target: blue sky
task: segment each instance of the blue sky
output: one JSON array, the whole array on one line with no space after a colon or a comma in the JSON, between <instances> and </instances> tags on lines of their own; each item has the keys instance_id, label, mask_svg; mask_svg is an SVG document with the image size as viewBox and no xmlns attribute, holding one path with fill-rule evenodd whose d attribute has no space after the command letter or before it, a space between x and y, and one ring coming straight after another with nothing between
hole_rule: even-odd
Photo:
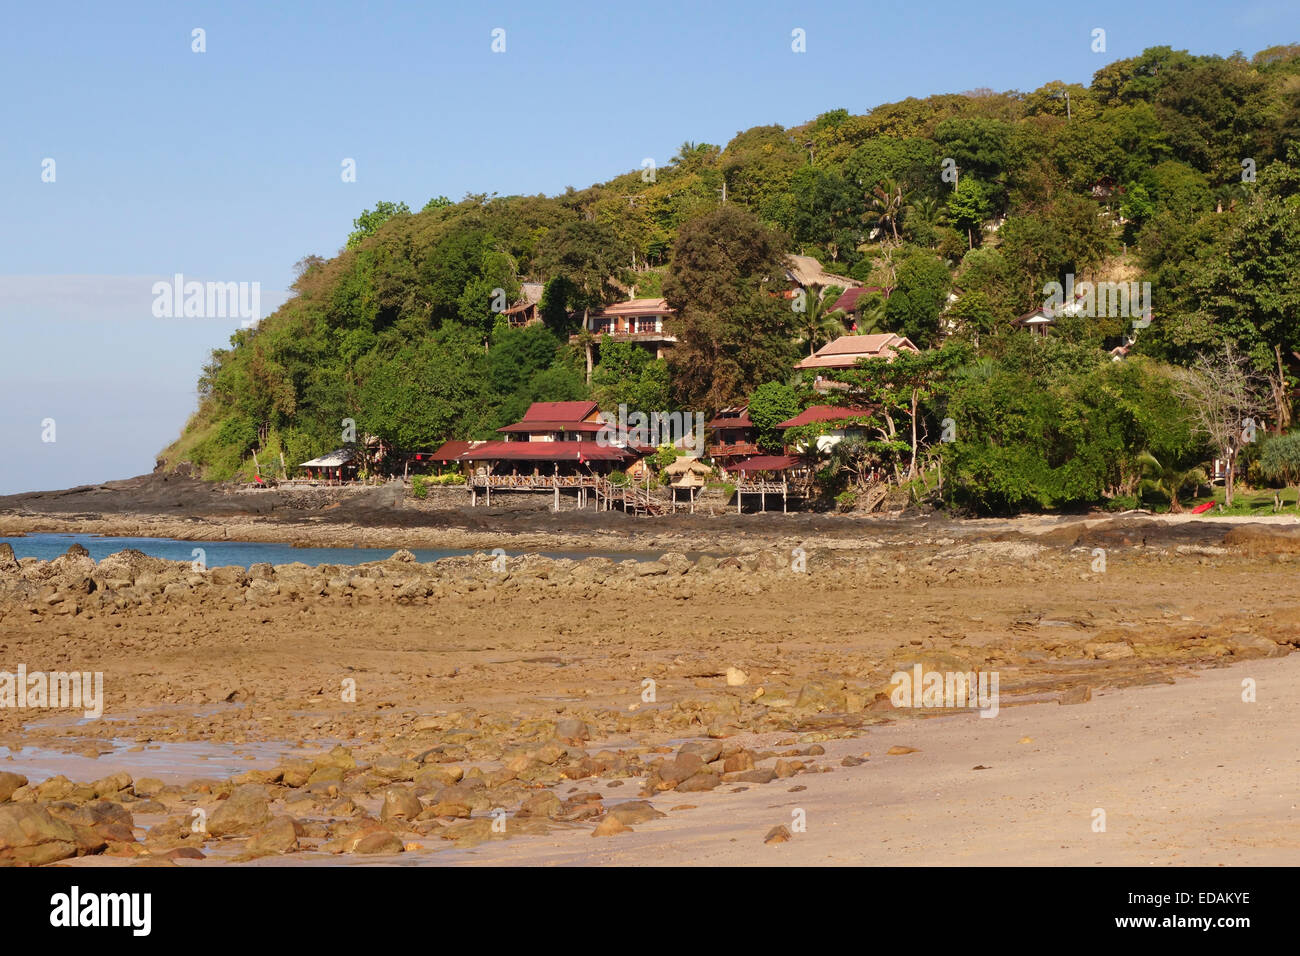
<instances>
[{"instance_id":1,"label":"blue sky","mask_svg":"<svg viewBox=\"0 0 1300 956\"><path fill-rule=\"evenodd\" d=\"M559 192L639 167L644 156L665 164L683 140L724 143L738 131L763 123L798 124L839 106L858 113L884 101L982 87L1029 90L1055 79L1087 83L1097 68L1156 44L1225 55L1300 39L1300 0L1245 2L1102 2L1068 7L1025 0L997 3L770 2L547 3L224 3L10 4L0 16L0 330L0 440L7 451L0 469L0 493L75 485L144 473L196 407L194 384L211 348L224 346L238 319L154 318L152 284L161 277L261 283L263 313L281 302L298 258L338 251L358 212L385 198L417 207L437 194ZM1091 51L1091 32L1106 29L1107 52ZM795 27L806 31L806 54L790 51ZM506 52L492 53L492 29L505 29ZM356 160L357 182L342 182L341 163ZM195 27L206 32L206 53L191 51ZM56 442L41 442L45 418L56 421ZM54 159L55 182L42 182L42 162Z\"/></svg>"}]
</instances>

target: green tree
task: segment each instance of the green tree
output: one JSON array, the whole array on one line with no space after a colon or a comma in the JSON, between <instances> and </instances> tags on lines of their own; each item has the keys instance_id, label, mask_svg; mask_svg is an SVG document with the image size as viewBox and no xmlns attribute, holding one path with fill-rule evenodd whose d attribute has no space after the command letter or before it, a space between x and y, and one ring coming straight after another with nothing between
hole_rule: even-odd
<instances>
[{"instance_id":1,"label":"green tree","mask_svg":"<svg viewBox=\"0 0 1300 956\"><path fill-rule=\"evenodd\" d=\"M346 245L350 249L355 248L365 239L375 234L384 223L398 216L410 215L410 210L405 202L397 202L379 201L373 210L365 210L353 221L354 231L349 234Z\"/></svg>"},{"instance_id":2,"label":"green tree","mask_svg":"<svg viewBox=\"0 0 1300 956\"><path fill-rule=\"evenodd\" d=\"M750 421L755 425L758 448L768 452L779 452L783 446L783 433L774 426L798 415L802 409L797 391L792 387L781 382L770 381L756 387L749 398L748 411Z\"/></svg>"},{"instance_id":3,"label":"green tree","mask_svg":"<svg viewBox=\"0 0 1300 956\"><path fill-rule=\"evenodd\" d=\"M818 346L845 334L844 311L833 308L843 289L838 286L824 287L813 285L796 293L791 303L794 312L798 342L806 343L809 356L813 355Z\"/></svg>"},{"instance_id":4,"label":"green tree","mask_svg":"<svg viewBox=\"0 0 1300 956\"><path fill-rule=\"evenodd\" d=\"M1142 471L1142 479L1139 485L1139 493L1150 490L1165 496L1170 501L1170 511L1177 514L1182 510L1179 498L1184 489L1190 486L1194 488L1206 482L1207 478L1204 469L1198 466L1183 468L1163 463L1149 452L1142 452L1136 459Z\"/></svg>"},{"instance_id":5,"label":"green tree","mask_svg":"<svg viewBox=\"0 0 1300 956\"><path fill-rule=\"evenodd\" d=\"M938 338L938 318L946 303L951 281L949 271L944 263L932 255L917 250L898 268L898 286L889 297L886 307L887 320L891 327L899 330L921 348L926 348Z\"/></svg>"},{"instance_id":6,"label":"green tree","mask_svg":"<svg viewBox=\"0 0 1300 956\"><path fill-rule=\"evenodd\" d=\"M1300 431L1292 431L1267 438L1263 443L1260 450L1259 463L1260 472L1265 479L1280 482L1286 487L1295 489L1297 493L1296 509L1300 512Z\"/></svg>"},{"instance_id":7,"label":"green tree","mask_svg":"<svg viewBox=\"0 0 1300 956\"><path fill-rule=\"evenodd\" d=\"M670 324L678 340L669 357L676 397L681 407L716 409L742 400L750 390L762 382L786 377L792 356L792 312L771 291L786 286L783 241L751 213L729 203L682 225L663 290L670 306L677 311Z\"/></svg>"},{"instance_id":8,"label":"green tree","mask_svg":"<svg viewBox=\"0 0 1300 956\"><path fill-rule=\"evenodd\" d=\"M957 228L966 232L968 240L968 248L975 248L974 236L983 234L983 224L992 213L992 191L988 185L971 175L960 178L949 197L947 203L947 212L953 223Z\"/></svg>"},{"instance_id":9,"label":"green tree","mask_svg":"<svg viewBox=\"0 0 1300 956\"><path fill-rule=\"evenodd\" d=\"M590 312L614 301L620 294L618 282L625 276L629 256L625 245L611 228L599 223L579 221L569 223L547 235L538 250L537 258L540 269L551 278L562 277L568 281L568 305L583 312L582 328L587 329ZM586 344L586 379L590 382L593 363L592 346L589 340Z\"/></svg>"}]
</instances>

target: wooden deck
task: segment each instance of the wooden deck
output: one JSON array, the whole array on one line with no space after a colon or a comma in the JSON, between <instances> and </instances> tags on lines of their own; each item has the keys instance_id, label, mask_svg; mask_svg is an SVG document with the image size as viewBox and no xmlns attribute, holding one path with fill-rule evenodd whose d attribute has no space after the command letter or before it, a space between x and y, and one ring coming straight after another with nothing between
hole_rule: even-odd
<instances>
[{"instance_id":1,"label":"wooden deck","mask_svg":"<svg viewBox=\"0 0 1300 956\"><path fill-rule=\"evenodd\" d=\"M760 495L760 513L766 513L766 496L771 495L781 495L782 513L788 513L788 502L791 497L807 497L807 488L802 484L784 481L754 481L737 483L736 489L737 514L742 513L744 494Z\"/></svg>"},{"instance_id":2,"label":"wooden deck","mask_svg":"<svg viewBox=\"0 0 1300 956\"><path fill-rule=\"evenodd\" d=\"M599 475L544 476L536 475L471 475L467 480L472 506L477 506L481 490L486 505L490 505L493 491L551 492L554 497L553 511L561 510L561 491L573 490L577 492L578 507L585 509L590 501L598 510L610 510L615 507L634 514L657 515L663 513L663 506L643 489L631 484L615 485Z\"/></svg>"}]
</instances>

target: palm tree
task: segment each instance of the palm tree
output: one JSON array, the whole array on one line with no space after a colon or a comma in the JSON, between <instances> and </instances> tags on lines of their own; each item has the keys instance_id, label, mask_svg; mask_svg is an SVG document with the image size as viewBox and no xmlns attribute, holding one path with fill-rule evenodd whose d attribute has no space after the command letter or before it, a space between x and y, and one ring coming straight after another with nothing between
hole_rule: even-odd
<instances>
[{"instance_id":1,"label":"palm tree","mask_svg":"<svg viewBox=\"0 0 1300 956\"><path fill-rule=\"evenodd\" d=\"M801 317L797 341L807 343L811 357L819 344L845 334L844 311L833 309L834 304L843 290L837 286L822 287L811 284L805 291L805 309L800 313Z\"/></svg>"},{"instance_id":2,"label":"palm tree","mask_svg":"<svg viewBox=\"0 0 1300 956\"><path fill-rule=\"evenodd\" d=\"M1180 470L1173 466L1163 464L1150 453L1143 451L1136 459L1143 477L1138 486L1139 497L1145 491L1155 491L1164 495L1169 499L1171 513L1182 512L1179 497L1183 489L1190 485L1195 487L1207 481L1206 471L1199 467Z\"/></svg>"},{"instance_id":3,"label":"palm tree","mask_svg":"<svg viewBox=\"0 0 1300 956\"><path fill-rule=\"evenodd\" d=\"M873 293L869 298L865 296L858 299L857 306L857 325L856 334L873 334L889 331L886 325L886 311L887 303L885 298L877 293Z\"/></svg>"},{"instance_id":4,"label":"palm tree","mask_svg":"<svg viewBox=\"0 0 1300 956\"><path fill-rule=\"evenodd\" d=\"M915 240L918 231L915 227L927 227L932 241L935 227L943 224L947 217L945 205L934 196L922 194L906 207L905 219L909 226L909 232Z\"/></svg>"},{"instance_id":5,"label":"palm tree","mask_svg":"<svg viewBox=\"0 0 1300 956\"><path fill-rule=\"evenodd\" d=\"M869 220L882 230L887 223L895 243L899 243L898 221L906 208L908 199L911 194L906 185L890 178L884 178L868 194L868 212Z\"/></svg>"}]
</instances>

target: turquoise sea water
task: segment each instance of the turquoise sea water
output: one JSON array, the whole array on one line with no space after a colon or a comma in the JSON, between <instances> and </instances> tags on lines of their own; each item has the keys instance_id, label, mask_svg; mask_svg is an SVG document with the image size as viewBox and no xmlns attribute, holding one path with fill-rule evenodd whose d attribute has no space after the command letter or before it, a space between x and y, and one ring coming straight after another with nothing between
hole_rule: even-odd
<instances>
[{"instance_id":1,"label":"turquoise sea water","mask_svg":"<svg viewBox=\"0 0 1300 956\"><path fill-rule=\"evenodd\" d=\"M154 557L189 562L196 557L193 552L197 548L203 549L206 566L210 568L233 565L248 567L255 563L285 564L289 563L353 565L388 559L398 548L301 548L279 543L221 541L185 541L174 539L142 537L104 537L81 534L40 533L19 537L0 537L0 542L12 545L17 558L33 557L48 560L63 554L74 544L82 544L96 561L118 551L134 549ZM617 561L627 559L656 560L660 553L637 552L539 552L547 557L580 559L593 556L607 557ZM476 553L475 549L410 549L419 562L432 562L442 558ZM506 549L507 554L513 557L520 552Z\"/></svg>"}]
</instances>

